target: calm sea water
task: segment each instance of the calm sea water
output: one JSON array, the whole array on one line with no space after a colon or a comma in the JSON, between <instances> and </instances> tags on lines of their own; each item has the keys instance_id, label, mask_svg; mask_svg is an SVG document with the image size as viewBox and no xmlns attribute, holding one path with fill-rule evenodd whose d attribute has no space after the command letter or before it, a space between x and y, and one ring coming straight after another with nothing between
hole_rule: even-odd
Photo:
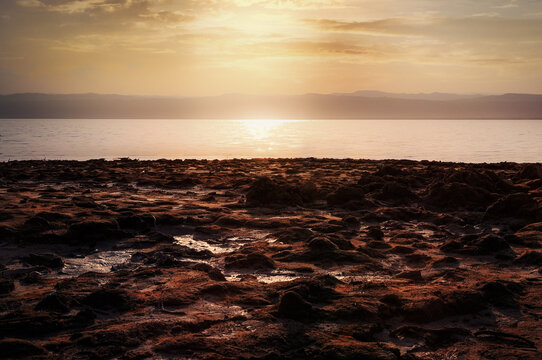
<instances>
[{"instance_id":1,"label":"calm sea water","mask_svg":"<svg viewBox=\"0 0 542 360\"><path fill-rule=\"evenodd\" d=\"M8 119L0 121L0 160L45 159L75 159L80 160L98 158L112 159L122 157L145 159L170 158L205 158L210 159L272 157L306 157L438 160L446 161L485 162L513 161L518 162L542 162L542 121L514 120L276 120L154 120Z\"/></svg>"}]
</instances>

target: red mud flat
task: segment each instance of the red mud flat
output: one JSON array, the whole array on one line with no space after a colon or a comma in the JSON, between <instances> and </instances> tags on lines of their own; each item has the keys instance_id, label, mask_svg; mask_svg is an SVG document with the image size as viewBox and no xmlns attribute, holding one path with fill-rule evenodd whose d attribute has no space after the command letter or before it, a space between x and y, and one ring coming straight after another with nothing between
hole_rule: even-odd
<instances>
[{"instance_id":1,"label":"red mud flat","mask_svg":"<svg viewBox=\"0 0 542 360\"><path fill-rule=\"evenodd\" d=\"M29 161L0 163L0 357L48 359L383 359L542 359L542 167L534 164L469 164L433 162L301 159L202 161L140 161L125 159L116 161Z\"/></svg>"}]
</instances>

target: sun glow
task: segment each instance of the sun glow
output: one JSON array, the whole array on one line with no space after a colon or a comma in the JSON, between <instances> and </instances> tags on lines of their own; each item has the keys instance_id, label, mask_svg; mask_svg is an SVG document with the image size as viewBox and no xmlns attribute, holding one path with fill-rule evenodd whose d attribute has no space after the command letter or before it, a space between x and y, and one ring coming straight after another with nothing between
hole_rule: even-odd
<instances>
[{"instance_id":1,"label":"sun glow","mask_svg":"<svg viewBox=\"0 0 542 360\"><path fill-rule=\"evenodd\" d=\"M259 120L241 120L245 129L250 135L254 140L263 140L272 139L273 131L279 127L286 122L291 122L296 120Z\"/></svg>"}]
</instances>

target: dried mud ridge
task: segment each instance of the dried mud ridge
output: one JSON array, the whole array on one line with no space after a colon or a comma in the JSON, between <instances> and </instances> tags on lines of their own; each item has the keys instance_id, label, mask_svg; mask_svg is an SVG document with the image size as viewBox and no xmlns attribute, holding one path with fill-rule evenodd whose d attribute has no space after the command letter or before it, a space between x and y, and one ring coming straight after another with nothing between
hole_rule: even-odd
<instances>
[{"instance_id":1,"label":"dried mud ridge","mask_svg":"<svg viewBox=\"0 0 542 360\"><path fill-rule=\"evenodd\" d=\"M50 359L306 359L542 359L542 166L534 164L472 164L402 161L325 160L307 159L202 161L139 161L124 159L116 161L29 161L0 163L0 357Z\"/></svg>"}]
</instances>

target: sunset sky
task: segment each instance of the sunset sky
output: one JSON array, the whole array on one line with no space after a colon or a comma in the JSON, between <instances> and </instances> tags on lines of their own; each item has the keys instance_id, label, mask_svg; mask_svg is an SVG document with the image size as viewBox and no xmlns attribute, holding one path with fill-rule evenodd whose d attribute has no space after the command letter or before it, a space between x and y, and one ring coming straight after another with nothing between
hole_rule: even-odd
<instances>
[{"instance_id":1,"label":"sunset sky","mask_svg":"<svg viewBox=\"0 0 542 360\"><path fill-rule=\"evenodd\" d=\"M87 92L129 94L194 96L230 93L285 94L345 92L367 89L398 92L428 92L489 93L519 92L542 93L542 0L274 0L268 1L252 0L0 0L0 93L29 92L72 93Z\"/></svg>"}]
</instances>

